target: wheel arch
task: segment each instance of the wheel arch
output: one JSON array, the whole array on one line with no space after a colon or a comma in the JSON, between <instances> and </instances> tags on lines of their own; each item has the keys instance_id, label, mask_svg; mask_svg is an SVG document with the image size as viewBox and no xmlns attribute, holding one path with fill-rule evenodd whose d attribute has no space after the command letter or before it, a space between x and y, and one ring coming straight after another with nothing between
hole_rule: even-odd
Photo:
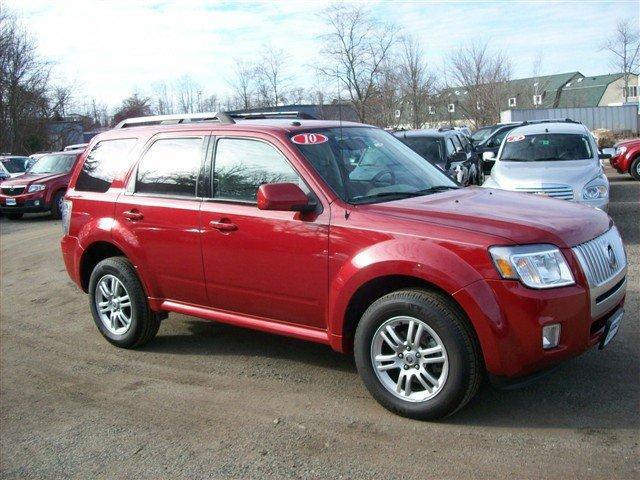
<instances>
[{"instance_id":1,"label":"wheel arch","mask_svg":"<svg viewBox=\"0 0 640 480\"><path fill-rule=\"evenodd\" d=\"M92 272L96 265L101 261L107 258L118 256L122 256L127 257L125 253L118 247L114 244L103 240L99 240L92 243L85 248L80 259L79 268L79 275L80 285L83 291L87 294L88 290L89 280Z\"/></svg>"}]
</instances>

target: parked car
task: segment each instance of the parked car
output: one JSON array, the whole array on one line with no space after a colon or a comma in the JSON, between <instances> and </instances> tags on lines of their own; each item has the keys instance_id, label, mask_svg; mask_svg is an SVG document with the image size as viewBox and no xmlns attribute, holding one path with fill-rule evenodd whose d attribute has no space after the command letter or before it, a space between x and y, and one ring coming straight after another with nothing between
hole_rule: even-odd
<instances>
[{"instance_id":1,"label":"parked car","mask_svg":"<svg viewBox=\"0 0 640 480\"><path fill-rule=\"evenodd\" d=\"M634 139L616 143L614 146L615 152L610 160L611 166L615 168L618 173L629 173L635 180L640 180L640 139Z\"/></svg>"},{"instance_id":2,"label":"parked car","mask_svg":"<svg viewBox=\"0 0 640 480\"><path fill-rule=\"evenodd\" d=\"M480 168L480 160L468 140L463 133L453 129L441 129L430 129L404 131L393 133L396 137L422 157L445 172L463 186L474 184L481 185L484 178Z\"/></svg>"},{"instance_id":3,"label":"parked car","mask_svg":"<svg viewBox=\"0 0 640 480\"><path fill-rule=\"evenodd\" d=\"M470 129L469 128L469 127L462 125L464 126L458 126L454 127L454 130L461 132L463 134L468 137L471 137L472 134Z\"/></svg>"},{"instance_id":4,"label":"parked car","mask_svg":"<svg viewBox=\"0 0 640 480\"><path fill-rule=\"evenodd\" d=\"M72 170L81 152L77 151L50 153L43 156L23 175L3 182L0 186L0 211L10 219L19 219L26 213L33 213L50 211L53 218L61 218L62 201L68 185Z\"/></svg>"},{"instance_id":5,"label":"parked car","mask_svg":"<svg viewBox=\"0 0 640 480\"><path fill-rule=\"evenodd\" d=\"M383 130L355 123L290 118L243 120L224 114L190 114L124 120L117 128L94 137L75 168L64 203L62 254L70 277L89 297L89 307L98 330L111 344L128 349L151 341L169 311L325 344L340 352L353 352L360 375L372 396L391 411L413 418L432 419L454 413L474 396L486 370L493 379L519 379L597 346L605 347L617 331L624 311L627 263L621 238L605 212L547 198L473 187L460 188L440 170Z\"/></svg>"},{"instance_id":6,"label":"parked car","mask_svg":"<svg viewBox=\"0 0 640 480\"><path fill-rule=\"evenodd\" d=\"M504 139L510 131L519 126L523 125L522 121L521 123L517 123L499 124L487 127L486 134L476 136L478 132L475 132L473 138L479 139L483 137L485 138L481 140L475 140L473 143L475 150L482 160L482 167L484 175L490 175L494 164L491 156L484 156L484 153L491 152L496 155Z\"/></svg>"},{"instance_id":7,"label":"parked car","mask_svg":"<svg viewBox=\"0 0 640 480\"><path fill-rule=\"evenodd\" d=\"M29 157L19 156L0 156L0 162L4 171L8 173L10 177L14 177L22 175L26 170L26 165Z\"/></svg>"},{"instance_id":8,"label":"parked car","mask_svg":"<svg viewBox=\"0 0 640 480\"><path fill-rule=\"evenodd\" d=\"M609 157L599 154L594 138L583 124L573 122L530 124L511 130L504 141L496 159L491 152L485 152L485 158L496 160L492 175L482 186L540 195L582 203L606 211L609 203L609 183L602 167L600 159Z\"/></svg>"}]
</instances>

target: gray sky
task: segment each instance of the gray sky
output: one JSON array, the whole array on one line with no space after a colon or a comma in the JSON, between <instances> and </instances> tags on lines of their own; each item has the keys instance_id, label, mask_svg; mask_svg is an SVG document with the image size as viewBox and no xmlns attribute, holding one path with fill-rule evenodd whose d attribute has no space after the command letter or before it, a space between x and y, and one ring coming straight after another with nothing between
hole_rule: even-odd
<instances>
[{"instance_id":1,"label":"gray sky","mask_svg":"<svg viewBox=\"0 0 640 480\"><path fill-rule=\"evenodd\" d=\"M324 32L321 10L330 2L323 1L284 0L267 2L196 0L101 0L0 0L20 15L23 24L36 37L41 55L56 62L56 76L76 85L76 99L95 98L113 107L134 91L147 95L155 81L172 81L187 74L202 86L204 93L229 94L228 80L233 76L233 58L254 59L266 44L285 50L291 56L287 72L292 78L292 86L312 86L314 81L312 65L321 57L319 36ZM515 76L530 76L535 56L542 53L542 74L579 70L586 75L611 73L607 54L598 48L613 29L617 18L640 19L638 0L609 2L587 1L544 2L540 1L445 2L417 1L368 1L373 14L382 20L391 20L406 32L418 35L432 67L441 70L446 54L458 45L477 39L489 41L491 46L509 55L513 62Z\"/></svg>"}]
</instances>

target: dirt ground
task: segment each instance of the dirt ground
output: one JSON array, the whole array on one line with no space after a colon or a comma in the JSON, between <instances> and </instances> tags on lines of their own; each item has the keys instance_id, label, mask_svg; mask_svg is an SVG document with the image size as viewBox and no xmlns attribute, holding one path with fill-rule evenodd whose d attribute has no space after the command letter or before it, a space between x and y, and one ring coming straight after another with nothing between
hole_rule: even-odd
<instances>
[{"instance_id":1,"label":"dirt ground","mask_svg":"<svg viewBox=\"0 0 640 480\"><path fill-rule=\"evenodd\" d=\"M626 315L616 339L604 351L592 350L568 362L551 375L522 390L500 392L486 385L465 409L444 422L426 423L400 418L379 407L360 382L352 358L335 353L327 347L246 330L175 314L162 324L157 339L142 350L119 350L104 341L91 321L87 298L68 278L59 252L60 223L41 216L28 216L18 222L1 218L0 403L0 478L232 478L236 479L309 478L317 479L528 478L639 478L640 427L640 261L640 183L609 171L612 182L611 214L625 238L630 263Z\"/></svg>"}]
</instances>

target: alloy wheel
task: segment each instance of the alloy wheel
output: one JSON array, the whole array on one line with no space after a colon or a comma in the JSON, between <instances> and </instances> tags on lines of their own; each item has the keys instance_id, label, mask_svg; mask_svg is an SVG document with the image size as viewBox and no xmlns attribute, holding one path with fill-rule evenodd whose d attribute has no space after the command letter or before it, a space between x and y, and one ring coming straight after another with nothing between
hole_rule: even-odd
<instances>
[{"instance_id":1,"label":"alloy wheel","mask_svg":"<svg viewBox=\"0 0 640 480\"><path fill-rule=\"evenodd\" d=\"M373 337L371 345L371 361L375 372L379 380L386 389L395 396L403 400L413 402L422 402L430 399L437 395L445 385L449 368L447 352L443 342L433 329L419 319L407 316L398 316L386 320L377 330Z\"/></svg>"},{"instance_id":2,"label":"alloy wheel","mask_svg":"<svg viewBox=\"0 0 640 480\"><path fill-rule=\"evenodd\" d=\"M94 297L97 312L105 328L113 335L123 335L128 331L131 325L132 309L130 298L128 292L123 284L118 278L113 275L108 274L103 276L98 282L95 291Z\"/></svg>"}]
</instances>

